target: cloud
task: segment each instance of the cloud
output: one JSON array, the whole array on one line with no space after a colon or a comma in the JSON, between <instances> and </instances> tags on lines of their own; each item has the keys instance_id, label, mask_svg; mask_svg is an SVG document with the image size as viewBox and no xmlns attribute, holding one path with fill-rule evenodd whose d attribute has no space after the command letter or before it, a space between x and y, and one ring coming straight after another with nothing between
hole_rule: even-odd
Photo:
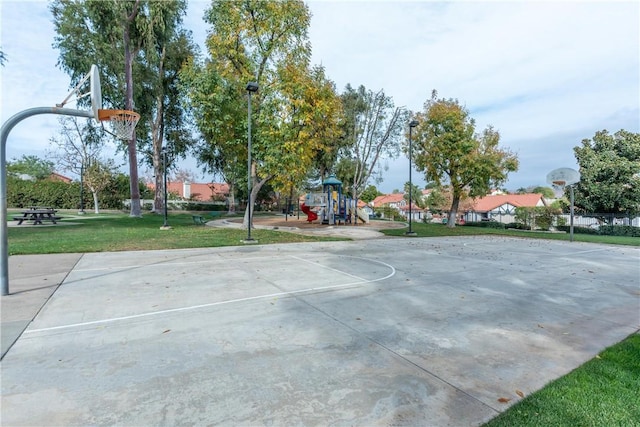
<instances>
[{"instance_id":1,"label":"cloud","mask_svg":"<svg viewBox=\"0 0 640 427\"><path fill-rule=\"evenodd\" d=\"M308 4L313 15L309 34L313 49L312 63L325 65L327 74L341 91L347 83L385 90L397 104L415 111L421 109L435 88L441 97L456 98L469 109L479 131L490 124L500 131L503 143L520 156L520 171L510 176L508 189L542 184L549 169L575 165L572 148L601 129L640 132L640 3L630 1L608 2L572 1L517 1L505 2L483 1L327 1L311 0ZM52 106L64 99L69 90L70 78L56 66L58 52L52 48L54 32L47 1L30 2L1 0L1 45L9 60L1 69L1 122L20 110L37 106ZM9 158L27 154L43 154L49 140L58 130L57 117L43 114L19 124L11 133L7 150ZM193 31L194 41L203 47L208 28L201 18L210 1L190 0L185 25ZM400 159L389 163L382 189L389 191L402 188L408 177L408 160ZM416 183L421 174L413 172L413 178Z\"/></svg>"}]
</instances>

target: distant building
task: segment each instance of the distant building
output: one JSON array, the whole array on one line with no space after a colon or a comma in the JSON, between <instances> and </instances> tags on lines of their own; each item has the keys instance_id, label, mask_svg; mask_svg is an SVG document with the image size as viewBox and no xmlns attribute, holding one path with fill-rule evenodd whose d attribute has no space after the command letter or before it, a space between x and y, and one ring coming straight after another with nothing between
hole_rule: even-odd
<instances>
[{"instance_id":1,"label":"distant building","mask_svg":"<svg viewBox=\"0 0 640 427\"><path fill-rule=\"evenodd\" d=\"M464 217L465 221L474 221L493 220L504 223L508 223L515 222L515 210L519 207L532 207L547 206L542 194L534 193L529 194L503 194L491 195L476 199L473 203L472 207L464 213Z\"/></svg>"},{"instance_id":2,"label":"distant building","mask_svg":"<svg viewBox=\"0 0 640 427\"><path fill-rule=\"evenodd\" d=\"M46 178L50 181L57 181L67 183L71 183L73 180L70 178L55 172L52 172L48 178Z\"/></svg>"},{"instance_id":3,"label":"distant building","mask_svg":"<svg viewBox=\"0 0 640 427\"><path fill-rule=\"evenodd\" d=\"M167 183L167 191L172 194L176 195L178 197L186 200L201 201L225 201L229 195L229 185L225 183L193 183L176 181ZM155 191L155 183L147 183L148 188Z\"/></svg>"}]
</instances>

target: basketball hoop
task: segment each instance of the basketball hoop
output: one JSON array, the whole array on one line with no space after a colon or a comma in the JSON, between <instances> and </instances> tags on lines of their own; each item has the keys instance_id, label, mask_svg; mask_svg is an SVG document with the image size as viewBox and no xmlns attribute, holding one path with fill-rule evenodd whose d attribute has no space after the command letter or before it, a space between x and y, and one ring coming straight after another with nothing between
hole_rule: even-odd
<instances>
[{"instance_id":1,"label":"basketball hoop","mask_svg":"<svg viewBox=\"0 0 640 427\"><path fill-rule=\"evenodd\" d=\"M552 186L557 189L564 190L564 189L566 185L566 181L564 180L555 180L551 182Z\"/></svg>"},{"instance_id":2,"label":"basketball hoop","mask_svg":"<svg viewBox=\"0 0 640 427\"><path fill-rule=\"evenodd\" d=\"M135 128L140 118L139 114L130 110L122 110L100 109L98 111L98 120L102 123L104 128L104 122L108 121L112 131L105 129L109 133L118 139L123 140L131 140L134 134Z\"/></svg>"}]
</instances>

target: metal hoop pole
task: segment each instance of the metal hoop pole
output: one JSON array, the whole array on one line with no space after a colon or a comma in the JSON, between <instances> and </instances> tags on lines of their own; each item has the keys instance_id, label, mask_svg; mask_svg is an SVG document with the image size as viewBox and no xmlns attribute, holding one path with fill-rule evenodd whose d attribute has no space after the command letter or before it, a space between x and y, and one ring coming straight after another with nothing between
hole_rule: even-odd
<instances>
[{"instance_id":1,"label":"metal hoop pole","mask_svg":"<svg viewBox=\"0 0 640 427\"><path fill-rule=\"evenodd\" d=\"M21 121L29 117L40 114L55 114L90 118L94 117L93 112L55 107L37 107L22 111L9 118L4 124L0 130L0 288L2 296L9 295L8 262L8 241L7 216L6 147L7 138L11 130Z\"/></svg>"}]
</instances>

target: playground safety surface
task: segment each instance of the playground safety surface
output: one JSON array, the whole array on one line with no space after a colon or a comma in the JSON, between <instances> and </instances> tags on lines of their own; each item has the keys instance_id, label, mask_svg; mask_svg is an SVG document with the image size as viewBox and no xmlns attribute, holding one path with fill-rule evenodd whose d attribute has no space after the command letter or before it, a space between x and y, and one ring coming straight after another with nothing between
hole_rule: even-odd
<instances>
[{"instance_id":1,"label":"playground safety surface","mask_svg":"<svg viewBox=\"0 0 640 427\"><path fill-rule=\"evenodd\" d=\"M472 426L482 424L525 396L583 363L640 328L640 252L639 248L487 236L434 238L390 238L353 241L178 250L55 255L15 256L9 258L11 295L2 298L2 425L387 425Z\"/></svg>"}]
</instances>

